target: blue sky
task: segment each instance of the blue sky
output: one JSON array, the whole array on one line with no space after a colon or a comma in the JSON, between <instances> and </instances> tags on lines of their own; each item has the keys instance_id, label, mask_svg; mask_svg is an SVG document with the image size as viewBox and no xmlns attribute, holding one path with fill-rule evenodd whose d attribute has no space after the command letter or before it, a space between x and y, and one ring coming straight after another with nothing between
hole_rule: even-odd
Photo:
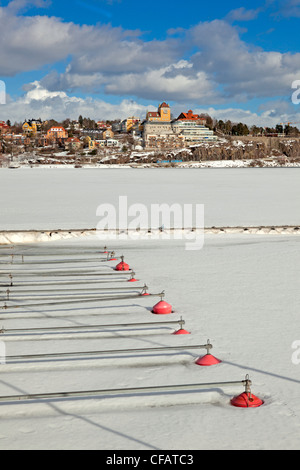
<instances>
[{"instance_id":1,"label":"blue sky","mask_svg":"<svg viewBox=\"0 0 300 470\"><path fill-rule=\"evenodd\" d=\"M300 16L300 0L275 0L255 1L243 4L237 1L230 2L168 1L154 0L145 3L134 0L75 0L71 2L52 0L14 0L0 2L0 79L6 83L7 103L0 105L0 119L19 121L32 117L47 119L77 118L79 114L98 119L122 118L132 115L144 117L148 109L155 109L160 102L166 101L171 105L174 116L189 109L200 112L207 112L215 118L260 125L274 125L280 122L298 122L298 105L292 103L293 82L300 79L300 56L298 35Z\"/></svg>"}]
</instances>

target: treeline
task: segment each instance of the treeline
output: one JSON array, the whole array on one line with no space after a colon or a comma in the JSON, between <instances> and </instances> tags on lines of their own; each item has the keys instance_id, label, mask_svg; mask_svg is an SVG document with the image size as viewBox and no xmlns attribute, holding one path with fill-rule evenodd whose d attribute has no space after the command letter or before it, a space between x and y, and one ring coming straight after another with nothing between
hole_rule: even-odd
<instances>
[{"instance_id":1,"label":"treeline","mask_svg":"<svg viewBox=\"0 0 300 470\"><path fill-rule=\"evenodd\" d=\"M299 136L300 132L298 128L294 127L289 124L285 125L279 124L274 127L261 127L254 125L250 127L243 123L233 123L229 120L226 121L220 120L211 121L213 122L208 126L216 132L220 131L219 132L225 135L240 136L245 136L250 135L254 136L273 135L284 134L288 136Z\"/></svg>"}]
</instances>

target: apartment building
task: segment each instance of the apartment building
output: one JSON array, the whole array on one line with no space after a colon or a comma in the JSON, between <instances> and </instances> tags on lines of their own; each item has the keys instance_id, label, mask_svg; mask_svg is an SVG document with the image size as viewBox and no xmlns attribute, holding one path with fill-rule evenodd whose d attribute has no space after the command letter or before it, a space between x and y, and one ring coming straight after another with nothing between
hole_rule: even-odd
<instances>
[{"instance_id":1,"label":"apartment building","mask_svg":"<svg viewBox=\"0 0 300 470\"><path fill-rule=\"evenodd\" d=\"M143 140L145 148L179 148L184 146L188 146L193 144L207 141L212 142L218 140L213 131L201 123L204 122L199 115L195 114L190 110L186 113L181 113L176 120L171 120L171 114L169 106L163 103L159 108L158 113L148 112L146 121L143 124ZM166 109L168 113L164 114L164 109ZM161 116L167 117L170 119L161 118Z\"/></svg>"},{"instance_id":2,"label":"apartment building","mask_svg":"<svg viewBox=\"0 0 300 470\"><path fill-rule=\"evenodd\" d=\"M187 145L190 144L207 141L213 142L218 140L213 131L203 125L198 123L198 121L182 120L177 120L172 123L172 128L175 134L184 137L184 140Z\"/></svg>"},{"instance_id":3,"label":"apartment building","mask_svg":"<svg viewBox=\"0 0 300 470\"><path fill-rule=\"evenodd\" d=\"M68 132L61 126L53 126L48 130L47 135L47 139L50 140L63 140L68 138Z\"/></svg>"}]
</instances>

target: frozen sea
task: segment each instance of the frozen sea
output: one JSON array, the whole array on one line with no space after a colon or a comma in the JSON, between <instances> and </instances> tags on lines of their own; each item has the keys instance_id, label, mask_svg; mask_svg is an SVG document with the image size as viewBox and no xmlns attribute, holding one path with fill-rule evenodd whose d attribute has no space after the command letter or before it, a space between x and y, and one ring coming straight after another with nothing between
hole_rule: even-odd
<instances>
[{"instance_id":1,"label":"frozen sea","mask_svg":"<svg viewBox=\"0 0 300 470\"><path fill-rule=\"evenodd\" d=\"M152 204L188 204L204 206L204 223L206 227L217 226L232 226L241 225L246 226L286 224L295 225L300 223L300 168L248 169L124 169L90 169L86 168L74 169L66 168L52 169L46 168L0 169L0 211L1 215L0 230L43 229L86 229L95 228L99 222L96 209L103 204L112 204L118 212L120 196L126 196L128 207L137 204L141 204L147 207L149 211Z\"/></svg>"},{"instance_id":2,"label":"frozen sea","mask_svg":"<svg viewBox=\"0 0 300 470\"><path fill-rule=\"evenodd\" d=\"M74 270L90 271L99 269L98 252L103 243L93 234L80 239L18 245L13 249L1 246L0 270L13 272L28 293L12 288L7 309L0 309L0 326L12 332L0 337L8 361L1 364L0 398L0 449L73 449L174 451L219 449L232 450L300 450L300 345L299 312L300 297L299 280L300 262L299 235L210 234L205 236L203 247L197 251L185 250L185 240L107 240L108 247L124 257L136 274L137 282L131 284L132 293L147 283L150 294L165 293L164 299L173 306L173 314L155 316L150 310L159 299L155 296L69 305L36 305L37 297L51 295L52 300L63 299L66 292L42 293L41 281L50 289L50 270ZM205 204L205 226L267 225L300 224L299 169L150 170L24 169L0 171L1 189L0 207L1 229L92 228L96 225L95 207L105 202L117 204L119 195L127 195L129 204L173 203L177 202ZM208 383L243 380L248 373L252 382L252 392L265 402L258 408L234 408L229 400L243 391L241 386L209 386L197 392L135 394L128 396L59 400L1 402L1 396L36 393ZM184 350L174 352L107 354L103 357L19 361L8 358L17 355L170 347L184 345ZM90 285L91 278L83 273L75 279L83 281L73 298L89 286L99 295L113 287L129 286L126 281L102 283ZM194 361L206 351L189 348L209 340L213 346L212 352L221 362L208 368L196 365ZM157 326L154 322L180 319L185 319L185 328L192 334L173 336L174 326ZM32 328L55 328L83 326L83 331L32 333ZM117 328L117 324L153 322L153 327ZM110 273L117 261L103 261L99 268ZM48 275L43 278L27 272L46 270ZM2 307L6 296L6 287L0 289ZM99 331L89 331L88 326L99 324ZM26 333L12 331L21 328L29 329ZM1 273L1 284L8 278ZM25 254L23 263L17 253ZM52 282L60 283L52 274ZM13 251L13 265L9 255Z\"/></svg>"}]
</instances>

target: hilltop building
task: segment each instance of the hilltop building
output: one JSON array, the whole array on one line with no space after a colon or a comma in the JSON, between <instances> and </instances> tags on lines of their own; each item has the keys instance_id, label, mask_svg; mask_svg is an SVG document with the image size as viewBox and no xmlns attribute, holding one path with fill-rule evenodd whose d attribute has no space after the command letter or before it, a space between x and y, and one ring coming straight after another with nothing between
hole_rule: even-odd
<instances>
[{"instance_id":1,"label":"hilltop building","mask_svg":"<svg viewBox=\"0 0 300 470\"><path fill-rule=\"evenodd\" d=\"M180 135L184 138L184 142L188 145L206 141L217 141L218 139L214 134L213 130L211 130L204 125L200 124L196 121L182 120L177 120L172 123L172 127L175 134Z\"/></svg>"},{"instance_id":2,"label":"hilltop building","mask_svg":"<svg viewBox=\"0 0 300 470\"><path fill-rule=\"evenodd\" d=\"M145 148L156 148L160 149L173 148L181 148L186 145L191 145L197 143L208 141L212 142L218 140L213 131L208 128L203 124L206 120L200 116L193 113L192 109L185 113L181 113L177 119L172 120L170 107L164 101L158 108L158 112L148 112L145 120L143 123L143 140Z\"/></svg>"},{"instance_id":3,"label":"hilltop building","mask_svg":"<svg viewBox=\"0 0 300 470\"><path fill-rule=\"evenodd\" d=\"M163 102L158 107L158 108L157 112L147 112L146 119L147 122L170 122L171 120L171 111L169 106L167 103Z\"/></svg>"},{"instance_id":4,"label":"hilltop building","mask_svg":"<svg viewBox=\"0 0 300 470\"><path fill-rule=\"evenodd\" d=\"M50 140L64 140L68 138L68 133L63 126L53 126L48 130L47 135L47 139Z\"/></svg>"},{"instance_id":5,"label":"hilltop building","mask_svg":"<svg viewBox=\"0 0 300 470\"><path fill-rule=\"evenodd\" d=\"M78 149L82 148L83 145L81 141L76 137L70 137L66 140L65 144L65 148L69 150L78 150Z\"/></svg>"},{"instance_id":6,"label":"hilltop building","mask_svg":"<svg viewBox=\"0 0 300 470\"><path fill-rule=\"evenodd\" d=\"M106 121L97 121L97 128L101 130L105 130L107 126L106 123Z\"/></svg>"},{"instance_id":7,"label":"hilltop building","mask_svg":"<svg viewBox=\"0 0 300 470\"><path fill-rule=\"evenodd\" d=\"M133 117L129 117L121 122L121 132L126 133L127 133L131 132L134 127L134 126L139 125L140 121L141 120L137 117L131 116Z\"/></svg>"},{"instance_id":8,"label":"hilltop building","mask_svg":"<svg viewBox=\"0 0 300 470\"><path fill-rule=\"evenodd\" d=\"M198 122L200 124L205 126L206 122L206 118L197 114L194 114L192 110L190 110L186 113L182 112L178 117L177 120L184 121L194 122Z\"/></svg>"},{"instance_id":9,"label":"hilltop building","mask_svg":"<svg viewBox=\"0 0 300 470\"><path fill-rule=\"evenodd\" d=\"M4 121L0 121L0 134L3 134L9 132L10 128L10 126Z\"/></svg>"},{"instance_id":10,"label":"hilltop building","mask_svg":"<svg viewBox=\"0 0 300 470\"><path fill-rule=\"evenodd\" d=\"M34 120L36 119L33 119L29 120L25 120L22 126L23 132L23 133L28 134L36 134L36 133L41 131L42 126L42 122L40 119Z\"/></svg>"},{"instance_id":11,"label":"hilltop building","mask_svg":"<svg viewBox=\"0 0 300 470\"><path fill-rule=\"evenodd\" d=\"M106 127L108 128L103 132L102 137L102 139L106 140L111 139L115 138L114 137L114 133L111 126L110 127Z\"/></svg>"}]
</instances>

